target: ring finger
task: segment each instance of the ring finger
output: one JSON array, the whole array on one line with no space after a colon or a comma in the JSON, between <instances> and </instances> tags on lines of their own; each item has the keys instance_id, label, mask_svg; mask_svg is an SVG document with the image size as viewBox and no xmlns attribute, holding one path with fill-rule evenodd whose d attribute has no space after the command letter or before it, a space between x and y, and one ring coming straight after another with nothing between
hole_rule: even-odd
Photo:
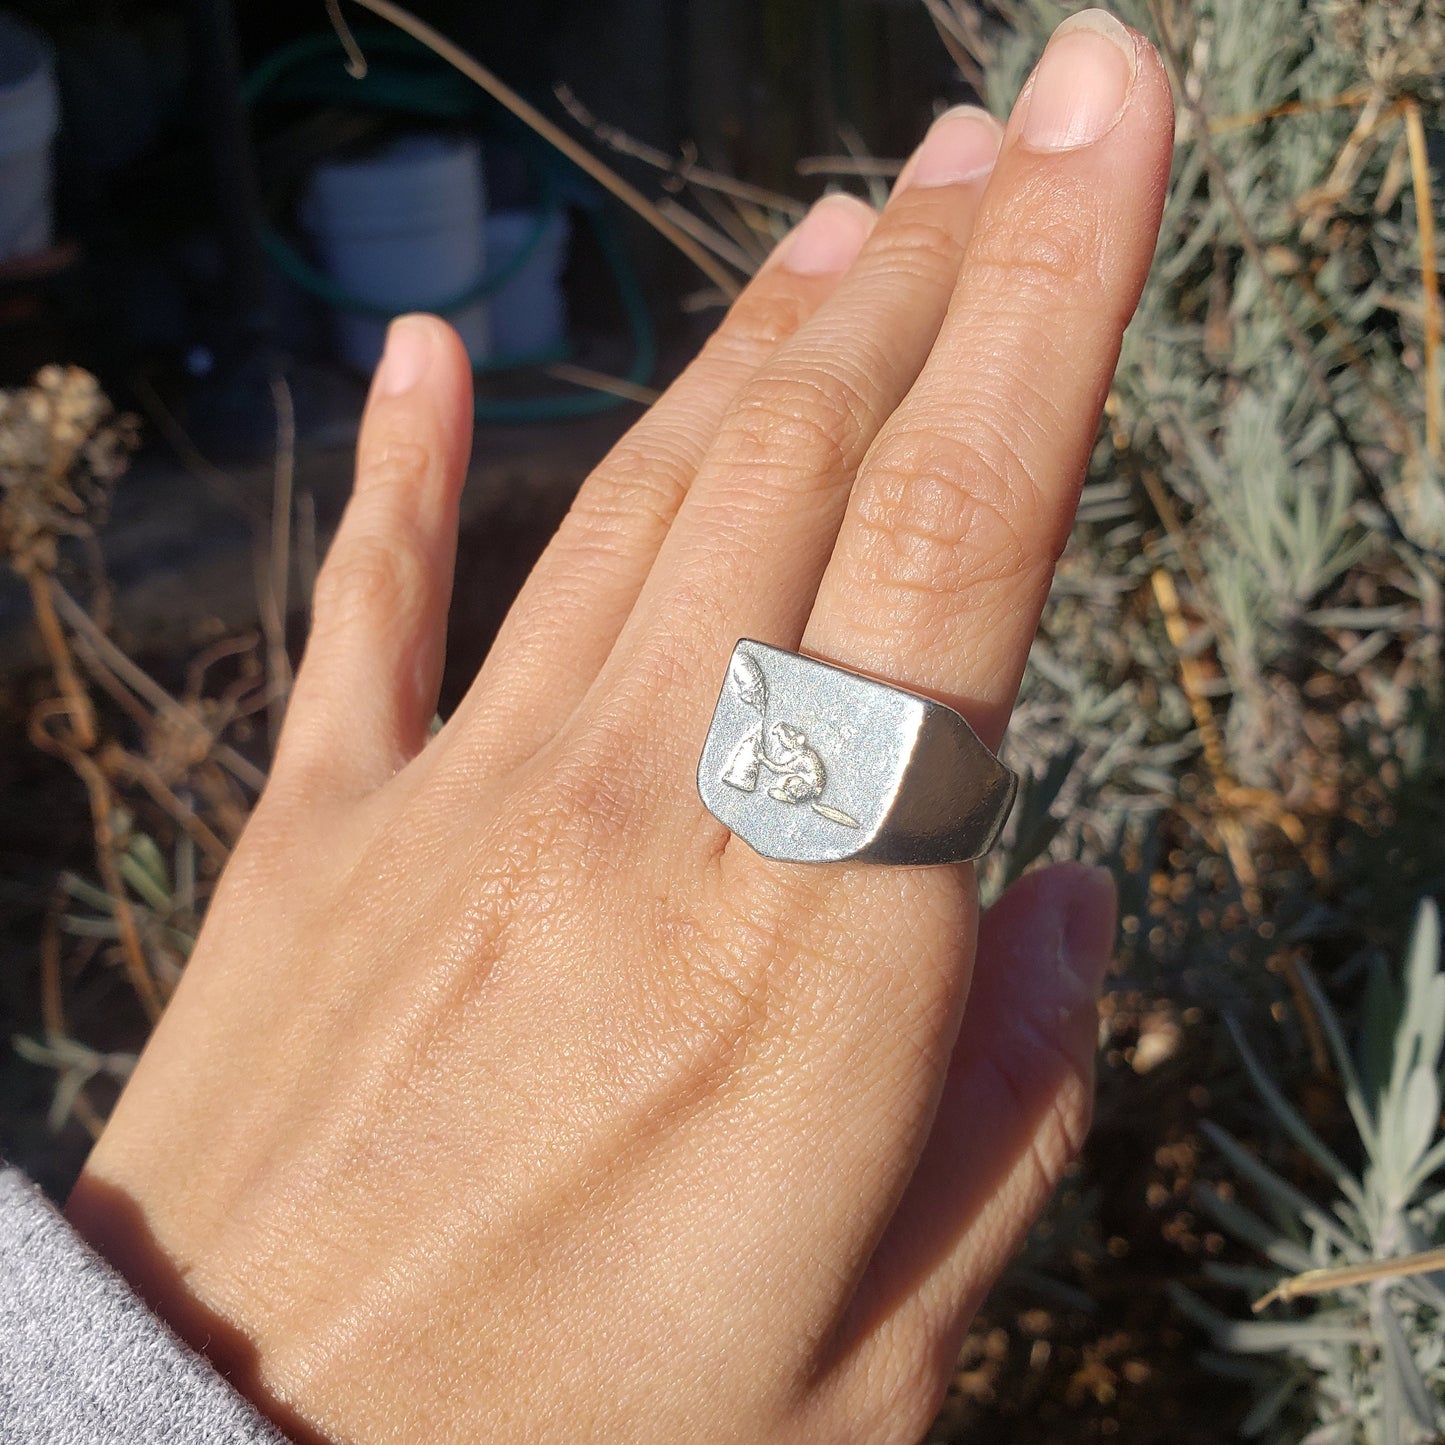
<instances>
[{"instance_id":1,"label":"ring finger","mask_svg":"<svg viewBox=\"0 0 1445 1445\"><path fill-rule=\"evenodd\" d=\"M876 219L871 207L854 197L835 195L824 198L777 248L728 313L700 355L585 480L569 512L510 611L450 732L473 735L489 766L498 770L535 750L562 725L601 667L641 588L662 541L731 400L750 375L826 298L852 263ZM487 718L485 730L468 726L473 715Z\"/></svg>"}]
</instances>

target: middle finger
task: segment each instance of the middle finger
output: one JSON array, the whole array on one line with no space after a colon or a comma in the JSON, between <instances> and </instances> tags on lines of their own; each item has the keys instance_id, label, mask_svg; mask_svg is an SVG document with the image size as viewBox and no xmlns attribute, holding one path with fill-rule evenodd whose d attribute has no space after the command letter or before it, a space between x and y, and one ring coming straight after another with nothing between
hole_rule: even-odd
<instances>
[{"instance_id":1,"label":"middle finger","mask_svg":"<svg viewBox=\"0 0 1445 1445\"><path fill-rule=\"evenodd\" d=\"M948 319L917 383L880 434L860 475L804 637L804 649L955 702L994 747L1003 733L1058 558L1067 536L1127 320L1132 315L1151 260L1169 168L1173 114L1167 81L1157 54L1147 42L1102 10L1079 11L1058 29L1013 112L1004 151L983 203Z\"/></svg>"},{"instance_id":2,"label":"middle finger","mask_svg":"<svg viewBox=\"0 0 1445 1445\"><path fill-rule=\"evenodd\" d=\"M734 402L681 508L593 696L602 703L594 716L618 722L636 748L639 711L644 732L672 734L676 717L705 715L705 692L716 687L718 667L740 632L795 639L800 636L860 462L884 421L917 377L943 321L985 183L996 158L1003 128L984 111L963 106L939 118L905 168L886 209L849 274L814 316L755 374ZM657 788L691 786L686 769L666 769L656 777Z\"/></svg>"}]
</instances>

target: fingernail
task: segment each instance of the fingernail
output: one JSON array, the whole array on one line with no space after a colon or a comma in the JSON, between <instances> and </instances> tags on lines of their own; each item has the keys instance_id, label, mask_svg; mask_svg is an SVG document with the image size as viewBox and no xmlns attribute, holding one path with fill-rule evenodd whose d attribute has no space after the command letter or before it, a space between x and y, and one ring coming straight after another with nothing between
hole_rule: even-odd
<instances>
[{"instance_id":1,"label":"fingernail","mask_svg":"<svg viewBox=\"0 0 1445 1445\"><path fill-rule=\"evenodd\" d=\"M1030 147L1051 152L1079 148L1102 138L1120 118L1138 68L1134 39L1124 25L1105 10L1088 8L1067 18L1054 32L1026 89L1022 137Z\"/></svg>"},{"instance_id":2,"label":"fingernail","mask_svg":"<svg viewBox=\"0 0 1445 1445\"><path fill-rule=\"evenodd\" d=\"M987 112L975 106L958 106L945 112L935 120L924 139L900 173L894 188L895 194L909 186L924 188L967 183L986 175L995 165L1003 133L1002 126Z\"/></svg>"},{"instance_id":3,"label":"fingernail","mask_svg":"<svg viewBox=\"0 0 1445 1445\"><path fill-rule=\"evenodd\" d=\"M853 197L839 194L825 197L817 202L782 244L778 256L779 265L799 275L819 275L840 274L846 271L857 257L870 231L875 212L866 203Z\"/></svg>"},{"instance_id":4,"label":"fingernail","mask_svg":"<svg viewBox=\"0 0 1445 1445\"><path fill-rule=\"evenodd\" d=\"M409 391L421 381L430 363L432 348L432 328L425 319L415 316L403 316L394 320L388 328L383 354L375 377L374 388L377 396L394 397Z\"/></svg>"},{"instance_id":5,"label":"fingernail","mask_svg":"<svg viewBox=\"0 0 1445 1445\"><path fill-rule=\"evenodd\" d=\"M1108 868L1078 866L1072 888L1064 900L1058 966L1075 980L1077 996L1092 999L1098 993L1114 951L1117 926L1117 892L1114 879Z\"/></svg>"}]
</instances>

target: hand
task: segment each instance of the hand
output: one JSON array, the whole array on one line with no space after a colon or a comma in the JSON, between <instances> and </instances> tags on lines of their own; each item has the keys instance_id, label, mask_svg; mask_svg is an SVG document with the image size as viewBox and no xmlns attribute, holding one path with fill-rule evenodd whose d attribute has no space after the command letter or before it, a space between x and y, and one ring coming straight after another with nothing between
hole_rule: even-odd
<instances>
[{"instance_id":1,"label":"hand","mask_svg":"<svg viewBox=\"0 0 1445 1445\"><path fill-rule=\"evenodd\" d=\"M424 317L396 323L366 411L354 495L316 589L315 623L271 781L220 888L192 964L69 1204L72 1219L174 1325L296 1438L321 1441L908 1441L927 1428L971 1314L1054 1186L1087 1127L1098 984L1112 943L1112 889L1096 871L1066 866L1026 878L977 925L973 871L764 862L702 811L695 762L734 640L747 635L832 658L953 702L997 746L1071 517L1121 339L1149 264L1168 173L1173 114L1161 64L1145 41L1094 11L1059 33L1004 131L975 112L950 113L934 125L881 216L845 198L822 201L754 280L696 362L597 469L525 588L467 699L430 743L470 414L468 365L452 332Z\"/></svg>"}]
</instances>

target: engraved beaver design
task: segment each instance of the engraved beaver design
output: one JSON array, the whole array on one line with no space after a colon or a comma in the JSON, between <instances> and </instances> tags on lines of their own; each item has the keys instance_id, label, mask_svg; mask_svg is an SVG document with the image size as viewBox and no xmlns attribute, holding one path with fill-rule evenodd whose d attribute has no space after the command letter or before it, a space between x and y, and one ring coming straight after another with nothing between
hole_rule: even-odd
<instances>
[{"instance_id":1,"label":"engraved beaver design","mask_svg":"<svg viewBox=\"0 0 1445 1445\"><path fill-rule=\"evenodd\" d=\"M766 679L756 661L740 651L735 654L729 680L741 702L758 712L759 718L734 748L721 777L724 783L745 792L753 792L759 787L762 769L772 774L775 780L766 790L768 797L786 804L810 804L815 813L841 826L858 828L857 820L838 809L819 802L828 778L822 759L801 728L779 719L764 729L768 695Z\"/></svg>"},{"instance_id":2,"label":"engraved beaver design","mask_svg":"<svg viewBox=\"0 0 1445 1445\"><path fill-rule=\"evenodd\" d=\"M777 800L792 803L800 803L821 797L826 783L826 773L820 755L808 745L806 735L799 729L783 721L777 721L767 730L767 739L772 749L759 749L759 763L778 777L776 784L767 790L769 795Z\"/></svg>"}]
</instances>

